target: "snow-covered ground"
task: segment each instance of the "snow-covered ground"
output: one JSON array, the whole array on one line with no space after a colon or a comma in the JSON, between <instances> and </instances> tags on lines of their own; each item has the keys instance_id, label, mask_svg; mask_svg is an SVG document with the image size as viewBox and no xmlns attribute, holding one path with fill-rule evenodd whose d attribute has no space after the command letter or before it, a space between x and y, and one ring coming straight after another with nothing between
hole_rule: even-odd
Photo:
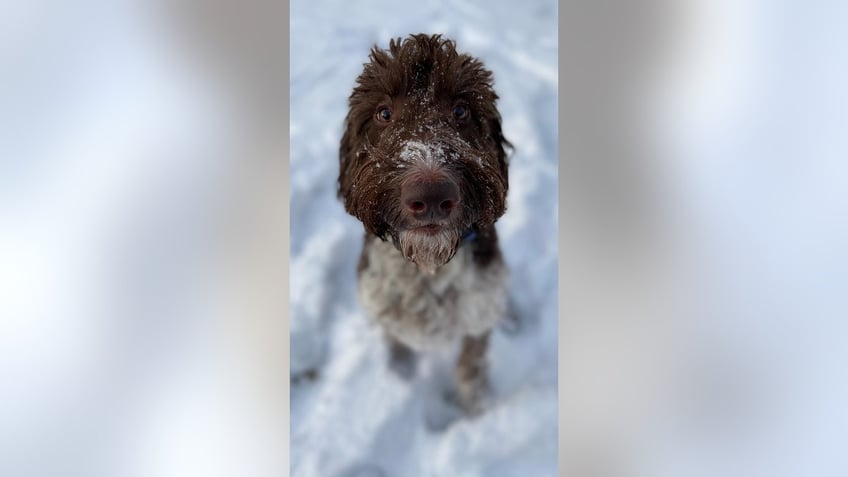
<instances>
[{"instance_id":1,"label":"snow-covered ground","mask_svg":"<svg viewBox=\"0 0 848 477\"><path fill-rule=\"evenodd\" d=\"M549 0L530 2L363 2L298 0L291 5L291 367L291 475L300 477L397 476L555 476L557 467L557 33L557 4ZM511 275L513 298L523 318L523 327L516 333L495 332L490 350L494 397L487 411L475 421L457 417L440 397L451 379L449 356L425 356L416 378L408 384L388 370L381 335L362 312L355 297L355 270L363 233L361 224L346 214L335 194L340 140L347 99L372 45L387 46L389 39L419 32L440 33L457 41L458 48L481 58L494 74L505 134L516 148L510 159L510 187L507 213L497 224Z\"/></svg>"}]
</instances>

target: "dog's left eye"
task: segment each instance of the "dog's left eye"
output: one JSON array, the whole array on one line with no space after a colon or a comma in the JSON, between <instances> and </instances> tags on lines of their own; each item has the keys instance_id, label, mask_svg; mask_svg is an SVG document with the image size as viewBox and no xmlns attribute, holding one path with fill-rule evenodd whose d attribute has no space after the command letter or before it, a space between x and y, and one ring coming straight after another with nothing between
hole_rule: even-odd
<instances>
[{"instance_id":1,"label":"dog's left eye","mask_svg":"<svg viewBox=\"0 0 848 477\"><path fill-rule=\"evenodd\" d=\"M391 110L387 107L381 107L376 113L376 119L381 122L388 122L392 119L392 114Z\"/></svg>"},{"instance_id":2,"label":"dog's left eye","mask_svg":"<svg viewBox=\"0 0 848 477\"><path fill-rule=\"evenodd\" d=\"M468 118L469 114L469 108L463 105L456 105L453 110L453 115L456 119L460 120L464 120Z\"/></svg>"}]
</instances>

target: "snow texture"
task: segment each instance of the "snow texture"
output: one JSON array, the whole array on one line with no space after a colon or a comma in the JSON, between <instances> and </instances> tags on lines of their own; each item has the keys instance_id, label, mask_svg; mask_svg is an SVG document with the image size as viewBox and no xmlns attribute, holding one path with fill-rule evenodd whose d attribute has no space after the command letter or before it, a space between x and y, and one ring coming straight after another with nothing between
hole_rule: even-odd
<instances>
[{"instance_id":1,"label":"snow texture","mask_svg":"<svg viewBox=\"0 0 848 477\"><path fill-rule=\"evenodd\" d=\"M291 5L291 433L291 475L298 477L481 476L492 477L557 475L557 4L552 1L518 2L310 2L299 0ZM476 419L463 418L445 398L453 380L451 352L422 355L414 379L405 382L389 369L380 330L365 317L355 296L355 271L363 235L362 224L346 213L336 195L338 149L349 94L373 44L386 48L390 39L421 32L442 34L455 40L459 49L480 58L494 74L505 134L515 147L510 159L510 186L507 212L497 225L510 274L511 299L521 319L518 329L498 328L493 335L489 352L493 392L485 412Z\"/></svg>"}]
</instances>

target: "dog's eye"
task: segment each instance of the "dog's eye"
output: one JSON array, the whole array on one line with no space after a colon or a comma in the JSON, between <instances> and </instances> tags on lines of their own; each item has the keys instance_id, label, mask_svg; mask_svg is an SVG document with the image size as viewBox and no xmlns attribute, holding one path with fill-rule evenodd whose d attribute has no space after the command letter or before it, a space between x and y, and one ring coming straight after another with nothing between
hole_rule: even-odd
<instances>
[{"instance_id":1,"label":"dog's eye","mask_svg":"<svg viewBox=\"0 0 848 477\"><path fill-rule=\"evenodd\" d=\"M468 118L469 114L469 108L464 105L456 105L453 110L453 114L456 119L460 120L464 120Z\"/></svg>"},{"instance_id":2,"label":"dog's eye","mask_svg":"<svg viewBox=\"0 0 848 477\"><path fill-rule=\"evenodd\" d=\"M382 107L377 110L376 115L376 120L383 122L387 122L391 120L392 114L391 110L387 107Z\"/></svg>"}]
</instances>

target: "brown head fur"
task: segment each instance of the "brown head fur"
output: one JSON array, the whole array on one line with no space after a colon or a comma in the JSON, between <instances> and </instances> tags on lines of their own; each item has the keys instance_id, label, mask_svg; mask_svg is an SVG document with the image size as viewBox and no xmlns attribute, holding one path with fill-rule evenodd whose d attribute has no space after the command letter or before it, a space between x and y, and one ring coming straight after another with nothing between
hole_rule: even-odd
<instances>
[{"instance_id":1,"label":"brown head fur","mask_svg":"<svg viewBox=\"0 0 848 477\"><path fill-rule=\"evenodd\" d=\"M458 237L467 230L488 228L504 213L508 183L505 147L510 147L501 130L501 118L496 106L497 97L492 86L492 75L478 59L457 52L454 42L435 35L420 34L391 41L387 51L374 47L349 99L349 110L340 147L339 195L347 211L363 222L366 231L381 238L391 237L396 243L405 230L420 224L404 212L400 197L401 186L411 178L433 173L446 177L458 186L460 197L459 208L443 225L448 234L446 240L456 242L448 252L451 257L459 242Z\"/></svg>"}]
</instances>

